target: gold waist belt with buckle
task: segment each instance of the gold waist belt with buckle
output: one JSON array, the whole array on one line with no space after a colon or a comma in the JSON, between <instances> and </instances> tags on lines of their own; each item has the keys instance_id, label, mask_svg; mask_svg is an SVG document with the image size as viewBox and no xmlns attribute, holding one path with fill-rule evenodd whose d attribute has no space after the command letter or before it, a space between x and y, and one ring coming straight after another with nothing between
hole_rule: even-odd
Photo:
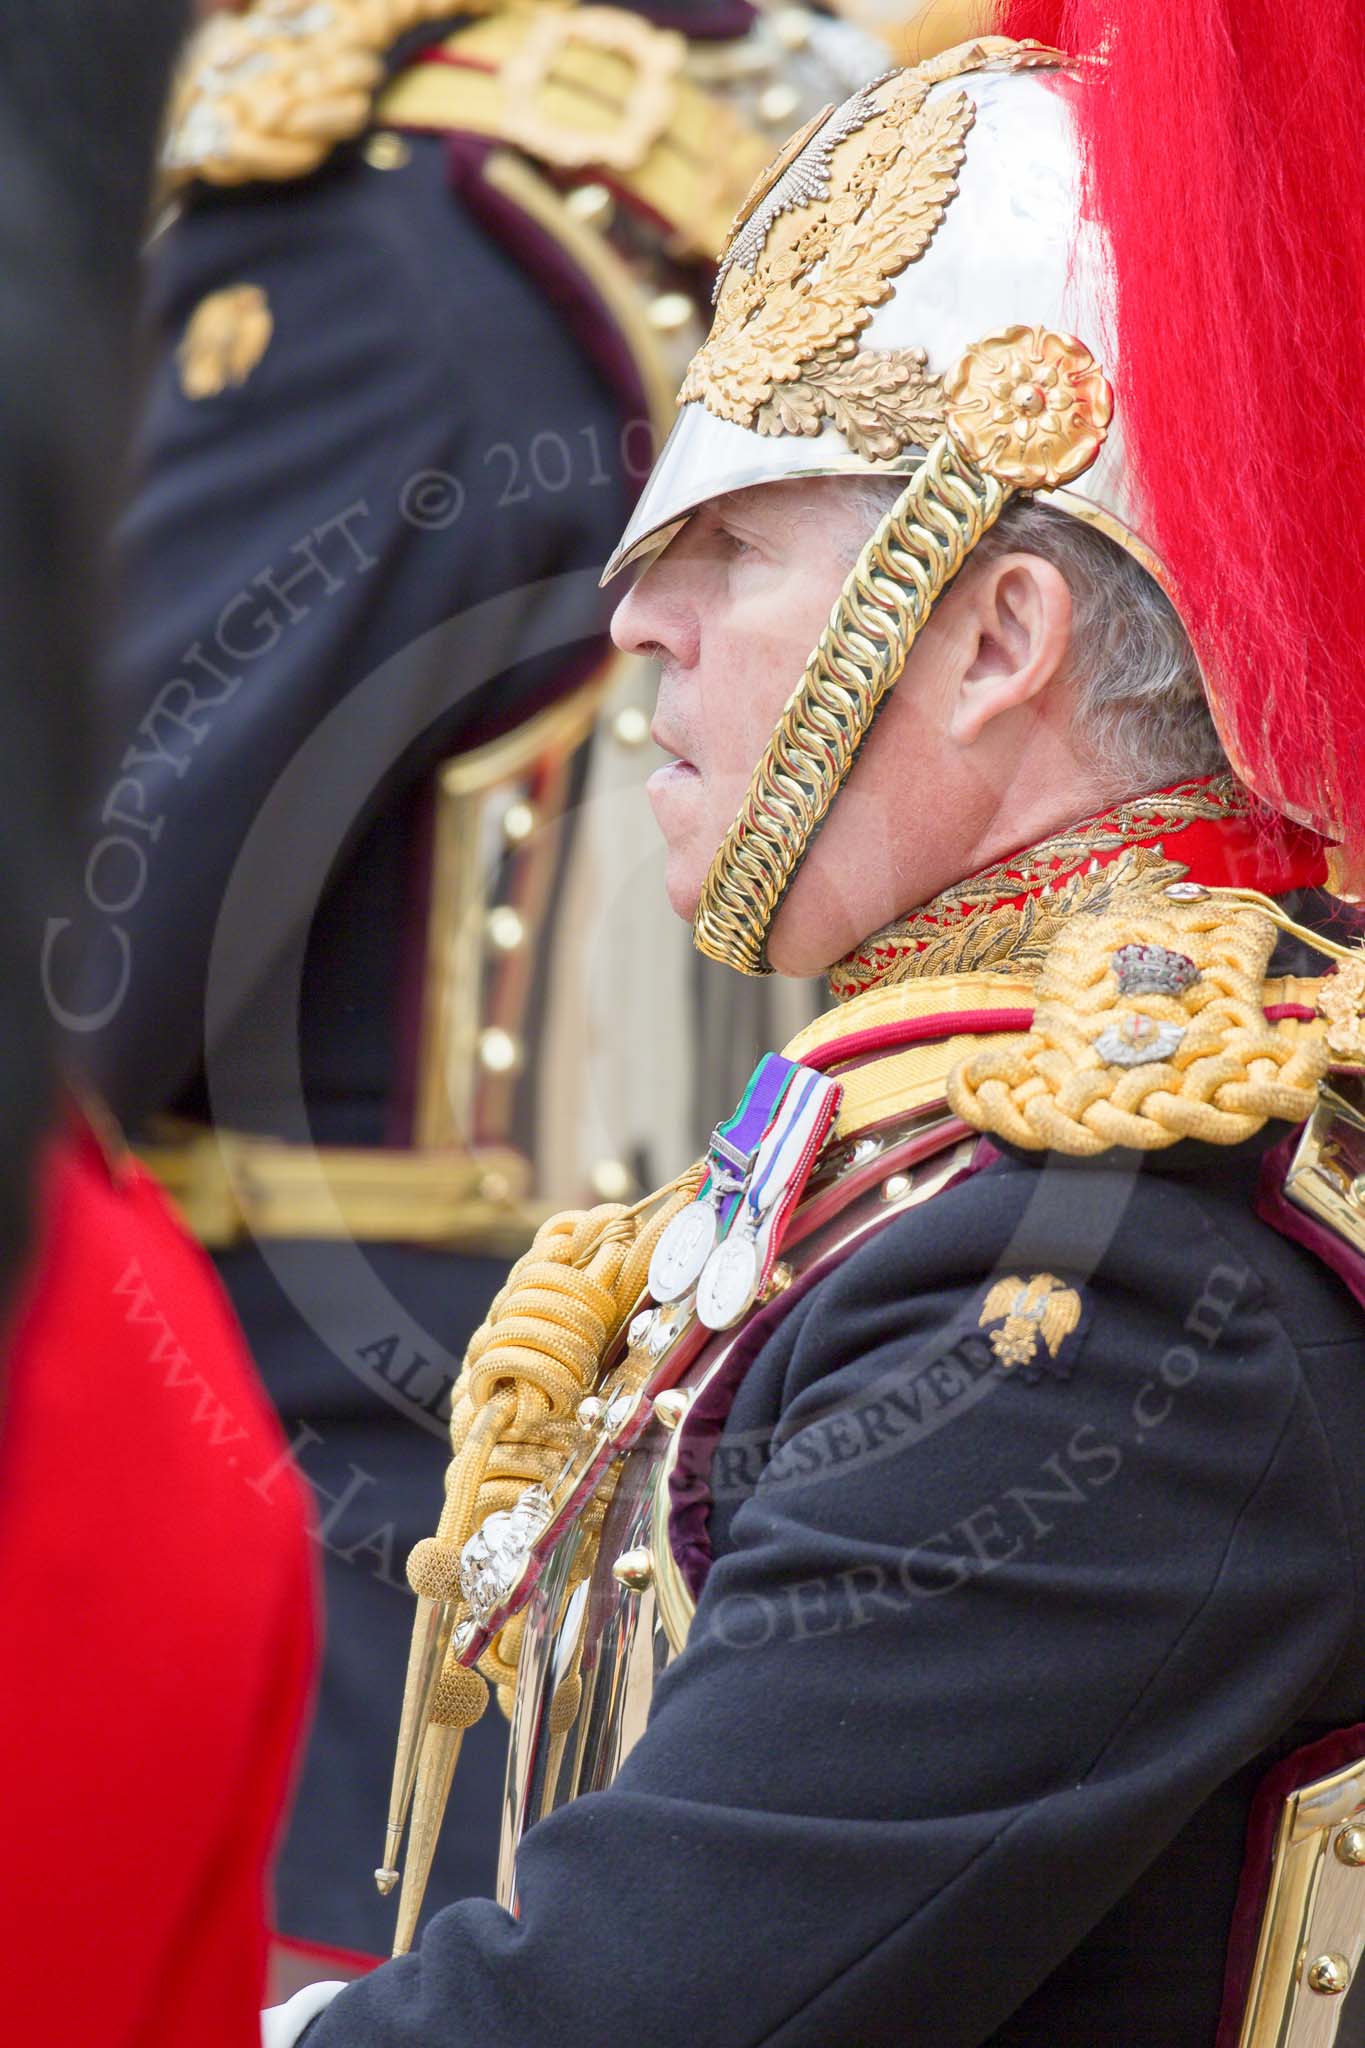
<instances>
[{"instance_id":1,"label":"gold waist belt with buckle","mask_svg":"<svg viewBox=\"0 0 1365 2048\"><path fill-rule=\"evenodd\" d=\"M666 226L676 252L689 260L718 261L737 208L773 153L775 138L759 132L722 98L687 75L688 46L684 38L622 8L548 6L500 9L455 31L438 50L398 73L378 96L374 118L388 126L470 133L518 147L536 162L562 172L605 178Z\"/></svg>"},{"instance_id":2,"label":"gold waist belt with buckle","mask_svg":"<svg viewBox=\"0 0 1365 2048\"><path fill-rule=\"evenodd\" d=\"M167 1128L163 1123L138 1155L171 1198L193 1235L209 1250L221 1250L251 1239L345 1240L398 1243L510 1257L524 1250L549 1209L530 1200L528 1161L509 1148L420 1150L358 1147L307 1147L254 1135L190 1125Z\"/></svg>"}]
</instances>

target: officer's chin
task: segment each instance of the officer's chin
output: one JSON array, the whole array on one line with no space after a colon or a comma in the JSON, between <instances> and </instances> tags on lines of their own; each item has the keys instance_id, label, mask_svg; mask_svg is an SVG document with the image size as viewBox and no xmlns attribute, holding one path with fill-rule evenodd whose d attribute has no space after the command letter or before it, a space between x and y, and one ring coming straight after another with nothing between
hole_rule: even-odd
<instances>
[{"instance_id":1,"label":"officer's chin","mask_svg":"<svg viewBox=\"0 0 1365 2048\"><path fill-rule=\"evenodd\" d=\"M819 977L858 943L866 927L860 928L855 904L845 901L838 874L829 872L823 848L817 847L803 864L776 914L765 947L768 964L776 975L806 980Z\"/></svg>"},{"instance_id":2,"label":"officer's chin","mask_svg":"<svg viewBox=\"0 0 1365 2048\"><path fill-rule=\"evenodd\" d=\"M677 917L690 924L694 921L700 899L706 864L699 865L688 849L676 849L669 847L665 879L665 891L670 908Z\"/></svg>"},{"instance_id":3,"label":"officer's chin","mask_svg":"<svg viewBox=\"0 0 1365 2048\"><path fill-rule=\"evenodd\" d=\"M699 772L689 764L674 762L650 777L645 788L666 849L665 889L670 906L677 915L690 921L695 912L711 856L705 852L703 785Z\"/></svg>"}]
</instances>

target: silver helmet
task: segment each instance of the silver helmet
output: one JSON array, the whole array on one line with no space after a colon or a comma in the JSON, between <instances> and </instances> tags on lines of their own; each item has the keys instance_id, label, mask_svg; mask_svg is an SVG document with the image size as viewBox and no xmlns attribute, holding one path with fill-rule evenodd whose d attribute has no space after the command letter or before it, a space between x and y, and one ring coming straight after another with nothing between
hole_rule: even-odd
<instances>
[{"instance_id":1,"label":"silver helmet","mask_svg":"<svg viewBox=\"0 0 1365 2048\"><path fill-rule=\"evenodd\" d=\"M862 551L706 880L695 926L700 949L747 972L766 972L766 935L811 839L843 781L933 602L1015 493L1035 494L1100 527L1161 577L1116 424L1106 351L1109 273L1103 237L1082 218L1080 153L1070 104L1079 84L1068 58L1041 45L982 36L914 68L891 73L814 118L762 174L737 217L718 275L713 326L679 392L680 415L605 575L661 549L702 503L728 492L779 480L846 475L903 476L906 488Z\"/></svg>"}]
</instances>

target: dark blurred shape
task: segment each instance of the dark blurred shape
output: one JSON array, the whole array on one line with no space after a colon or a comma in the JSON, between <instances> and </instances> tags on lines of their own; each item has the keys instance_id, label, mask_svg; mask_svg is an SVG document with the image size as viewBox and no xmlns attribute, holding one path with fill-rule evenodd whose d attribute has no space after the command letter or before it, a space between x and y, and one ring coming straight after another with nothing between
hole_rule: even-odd
<instances>
[{"instance_id":1,"label":"dark blurred shape","mask_svg":"<svg viewBox=\"0 0 1365 2048\"><path fill-rule=\"evenodd\" d=\"M97 608L98 550L126 412L139 239L144 229L153 149L167 70L187 13L183 0L145 0L137 8L93 9L77 0L8 0L0 16L0 268L7 283L0 305L0 792L0 1047L0 1306L7 1306L29 1235L32 1153L50 1115L54 1083L50 1024L39 974L41 932L71 857L68 839L82 782L81 698Z\"/></svg>"},{"instance_id":2,"label":"dark blurred shape","mask_svg":"<svg viewBox=\"0 0 1365 2048\"><path fill-rule=\"evenodd\" d=\"M40 971L41 939L74 862L76 814L84 794L87 682L99 621L99 566L136 384L133 316L157 128L184 0L94 8L79 0L7 0L0 18L0 668L0 1288L8 1314L0 1472L0 1626L10 1677L0 1707L0 1804L7 1830L0 1922L24 1933L6 1969L4 2039L80 2042L83 2048L245 2048L254 2040L265 1956L264 1877L310 1682L313 1636L303 1492L212 1273L112 1132L70 1111L56 1135L53 1028ZM37 1250L18 1302L15 1280L31 1243Z\"/></svg>"}]
</instances>

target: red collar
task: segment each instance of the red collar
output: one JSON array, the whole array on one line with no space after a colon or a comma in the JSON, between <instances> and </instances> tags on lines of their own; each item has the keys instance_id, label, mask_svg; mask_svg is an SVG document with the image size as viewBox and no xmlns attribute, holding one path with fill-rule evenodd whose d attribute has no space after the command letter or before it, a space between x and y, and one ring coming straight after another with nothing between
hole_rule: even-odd
<instances>
[{"instance_id":1,"label":"red collar","mask_svg":"<svg viewBox=\"0 0 1365 2048\"><path fill-rule=\"evenodd\" d=\"M1034 971L1061 922L1083 908L1098 910L1122 888L1163 886L1186 878L1212 886L1248 887L1274 897L1327 883L1326 843L1315 834L1266 810L1229 774L1184 783L1124 802L996 863L873 935L829 972L830 993L841 1003L879 984L963 971L1024 972Z\"/></svg>"}]
</instances>

